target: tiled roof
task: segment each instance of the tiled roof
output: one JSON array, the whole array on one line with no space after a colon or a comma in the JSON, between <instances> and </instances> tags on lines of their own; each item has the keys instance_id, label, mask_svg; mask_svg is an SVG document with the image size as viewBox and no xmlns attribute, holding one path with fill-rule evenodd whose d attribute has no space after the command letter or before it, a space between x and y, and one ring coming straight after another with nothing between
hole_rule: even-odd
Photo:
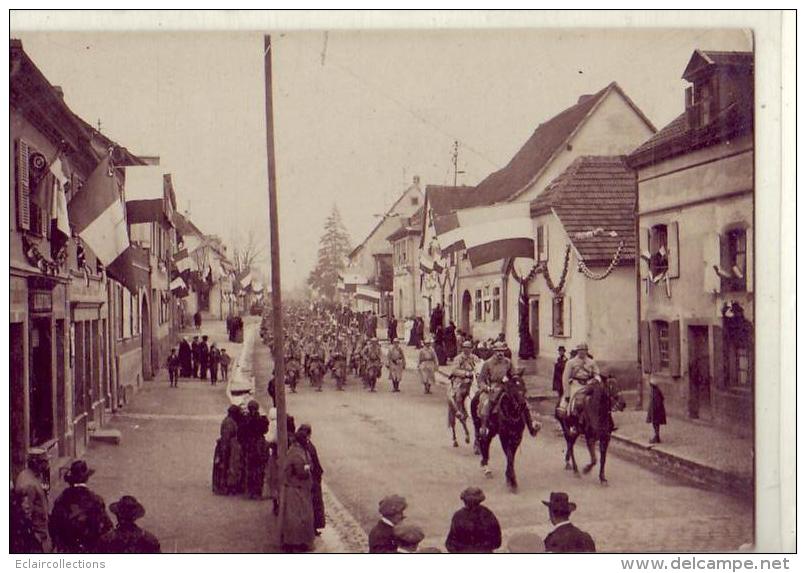
<instances>
[{"instance_id":1,"label":"tiled roof","mask_svg":"<svg viewBox=\"0 0 806 573\"><path fill-rule=\"evenodd\" d=\"M531 203L532 215L544 214L553 210L557 214L574 246L587 264L609 264L617 250L620 242L625 241L620 261L623 265L633 262L635 257L635 208L637 184L634 172L628 167L623 156L580 156L561 174Z\"/></svg>"},{"instance_id":2,"label":"tiled roof","mask_svg":"<svg viewBox=\"0 0 806 573\"><path fill-rule=\"evenodd\" d=\"M538 126L529 139L504 168L488 176L476 187L475 206L491 204L507 200L525 188L547 165L556 153L584 121L593 109L616 84L614 82L591 96L581 96L576 104L570 107Z\"/></svg>"},{"instance_id":3,"label":"tiled roof","mask_svg":"<svg viewBox=\"0 0 806 573\"><path fill-rule=\"evenodd\" d=\"M684 135L688 129L686 117L686 113L683 113L655 134L633 151L631 155L641 153L659 146L675 139L680 136Z\"/></svg>"},{"instance_id":4,"label":"tiled roof","mask_svg":"<svg viewBox=\"0 0 806 573\"><path fill-rule=\"evenodd\" d=\"M387 241L392 242L407 236L420 234L421 232L424 219L424 208L422 205L412 216L403 220L400 227L387 237Z\"/></svg>"},{"instance_id":5,"label":"tiled roof","mask_svg":"<svg viewBox=\"0 0 806 573\"><path fill-rule=\"evenodd\" d=\"M694 51L684 71L682 77L688 79L703 69L712 66L735 68L745 68L749 70L753 68L754 56L753 52L726 51L710 51L698 49Z\"/></svg>"},{"instance_id":6,"label":"tiled roof","mask_svg":"<svg viewBox=\"0 0 806 573\"><path fill-rule=\"evenodd\" d=\"M426 190L426 201L435 215L443 215L459 209L465 208L477 205L475 197L476 193L476 187L468 186L455 186L427 185Z\"/></svg>"}]
</instances>

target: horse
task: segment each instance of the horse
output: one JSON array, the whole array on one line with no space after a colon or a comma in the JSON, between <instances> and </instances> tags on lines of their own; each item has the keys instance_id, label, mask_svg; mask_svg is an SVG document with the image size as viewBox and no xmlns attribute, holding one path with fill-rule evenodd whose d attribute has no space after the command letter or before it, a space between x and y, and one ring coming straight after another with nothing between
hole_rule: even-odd
<instances>
[{"instance_id":1,"label":"horse","mask_svg":"<svg viewBox=\"0 0 806 573\"><path fill-rule=\"evenodd\" d=\"M528 427L532 436L536 436L539 429L539 425L535 428L532 423L531 417L525 397L525 390L520 375L517 374L504 380L504 387L495 406L489 413L486 432L481 431L482 422L479 410L481 393L477 393L471 401L471 411L476 439L481 456L481 466L486 477L491 477L492 473L488 467L490 444L497 434L507 460L506 481L511 491L516 491L518 486L514 464L516 454L522 440L524 428Z\"/></svg>"},{"instance_id":2,"label":"horse","mask_svg":"<svg viewBox=\"0 0 806 573\"><path fill-rule=\"evenodd\" d=\"M468 415L465 405L465 401L470 392L471 382L467 379L455 385L453 376L451 379L451 393L448 399L448 425L452 432L453 443L453 447L458 447L455 428L455 424L458 419L464 431L465 435L465 443L469 444L470 440L469 433L466 422Z\"/></svg>"},{"instance_id":3,"label":"horse","mask_svg":"<svg viewBox=\"0 0 806 573\"><path fill-rule=\"evenodd\" d=\"M574 452L574 446L579 435L584 435L590 455L590 463L584 466L583 473L588 474L597 463L595 445L599 441L600 457L599 481L602 485L606 485L605 468L607 451L613 429L610 412L614 410L623 411L625 407L625 401L620 395L616 386L610 379L603 382L591 382L584 391L584 395L578 396L576 402L578 406L574 409L580 413L569 416L563 414L559 405L555 412L555 416L560 424L566 441L565 468L579 474Z\"/></svg>"}]
</instances>

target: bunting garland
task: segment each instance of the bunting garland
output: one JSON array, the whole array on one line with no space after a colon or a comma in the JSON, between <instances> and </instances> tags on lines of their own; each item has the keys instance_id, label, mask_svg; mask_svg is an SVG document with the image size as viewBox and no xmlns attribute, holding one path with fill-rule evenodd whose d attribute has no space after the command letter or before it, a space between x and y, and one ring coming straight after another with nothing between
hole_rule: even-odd
<instances>
[{"instance_id":1,"label":"bunting garland","mask_svg":"<svg viewBox=\"0 0 806 573\"><path fill-rule=\"evenodd\" d=\"M621 257L625 242L621 241L608 267L601 273L595 273L588 268L584 260L580 259L578 262L578 269L588 278L592 280L602 280L609 276L617 265Z\"/></svg>"},{"instance_id":2,"label":"bunting garland","mask_svg":"<svg viewBox=\"0 0 806 573\"><path fill-rule=\"evenodd\" d=\"M569 267L571 250L571 246L569 243L566 247L565 257L563 266L563 270L558 285L554 284L549 274L548 267L544 266L542 270L542 273L548 287L555 296L559 296L562 292L565 286Z\"/></svg>"}]
</instances>

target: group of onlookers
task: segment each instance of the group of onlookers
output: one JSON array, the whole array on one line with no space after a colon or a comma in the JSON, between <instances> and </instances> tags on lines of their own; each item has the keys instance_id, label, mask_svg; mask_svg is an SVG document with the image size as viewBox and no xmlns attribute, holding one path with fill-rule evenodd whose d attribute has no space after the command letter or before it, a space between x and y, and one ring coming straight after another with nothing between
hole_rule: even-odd
<instances>
[{"instance_id":1,"label":"group of onlookers","mask_svg":"<svg viewBox=\"0 0 806 573\"><path fill-rule=\"evenodd\" d=\"M145 509L134 496L126 495L109 505L109 511L115 516L117 523L113 524L107 512L105 501L87 485L94 472L83 460L75 460L63 477L68 486L54 502L52 511L49 511L49 494L48 479L44 478L48 470L46 452L35 448L29 452L27 467L18 474L11 492L10 517L10 553L160 553L160 544L155 536L138 526L136 522L145 515Z\"/></svg>"},{"instance_id":2,"label":"group of onlookers","mask_svg":"<svg viewBox=\"0 0 806 573\"><path fill-rule=\"evenodd\" d=\"M493 511L483 504L486 495L479 487L467 487L459 496L465 506L454 513L445 543L446 550L451 553L490 553L502 548L502 534L499 522ZM565 492L552 492L549 499L542 502L547 508L552 529L544 539L533 533L522 533L512 536L506 549L514 553L537 553L541 552L570 553L595 552L595 544L591 536L571 523L569 518L576 507ZM405 522L406 499L398 495L390 495L382 499L379 504L380 519L370 532L368 541L370 553L433 553L441 551L434 547L419 547L426 536L420 527Z\"/></svg>"},{"instance_id":3,"label":"group of onlookers","mask_svg":"<svg viewBox=\"0 0 806 573\"><path fill-rule=\"evenodd\" d=\"M211 385L216 385L220 377L222 381L227 381L231 357L224 348L219 349L215 343L208 343L208 335L202 335L200 341L199 336L193 336L192 342L188 342L187 337L182 338L177 348L172 348L166 362L171 387L178 387L179 378L194 378L205 380L209 377Z\"/></svg>"}]
</instances>

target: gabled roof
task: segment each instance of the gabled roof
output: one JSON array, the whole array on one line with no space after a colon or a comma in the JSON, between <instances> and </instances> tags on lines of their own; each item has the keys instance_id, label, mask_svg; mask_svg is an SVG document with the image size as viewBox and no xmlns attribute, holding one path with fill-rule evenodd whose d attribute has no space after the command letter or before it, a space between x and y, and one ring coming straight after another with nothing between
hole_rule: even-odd
<instances>
[{"instance_id":1,"label":"gabled roof","mask_svg":"<svg viewBox=\"0 0 806 573\"><path fill-rule=\"evenodd\" d=\"M415 177L413 184L407 187L404 191L387 211L375 226L360 244L355 247L348 255L348 259L353 259L355 255L359 252L374 234L378 231L388 217L394 216L394 214L396 209L405 196L406 197L413 188L417 189L419 193L419 177Z\"/></svg>"},{"instance_id":2,"label":"gabled roof","mask_svg":"<svg viewBox=\"0 0 806 573\"><path fill-rule=\"evenodd\" d=\"M405 237L408 236L420 234L424 220L424 204L409 218L404 219L400 227L387 237L387 241L392 242Z\"/></svg>"},{"instance_id":3,"label":"gabled roof","mask_svg":"<svg viewBox=\"0 0 806 573\"><path fill-rule=\"evenodd\" d=\"M525 144L504 168L490 175L476 187L475 206L491 204L512 199L528 188L545 170L560 151L564 149L568 142L578 131L609 93L617 92L654 133L655 129L653 124L624 92L616 82L613 82L595 94L581 96L575 104L540 125Z\"/></svg>"},{"instance_id":4,"label":"gabled roof","mask_svg":"<svg viewBox=\"0 0 806 573\"><path fill-rule=\"evenodd\" d=\"M637 193L637 181L634 172L627 165L624 156L580 156L561 174L530 204L533 217L554 211L561 222L573 245L587 264L609 264L622 241L624 246L620 260L621 264L634 262L636 248L635 227L635 208Z\"/></svg>"},{"instance_id":5,"label":"gabled roof","mask_svg":"<svg viewBox=\"0 0 806 573\"><path fill-rule=\"evenodd\" d=\"M705 69L711 67L734 68L742 68L749 71L753 69L754 56L753 52L726 51L706 51L697 49L693 53L683 73L682 78L690 80L695 76Z\"/></svg>"},{"instance_id":6,"label":"gabled roof","mask_svg":"<svg viewBox=\"0 0 806 573\"><path fill-rule=\"evenodd\" d=\"M442 215L459 209L476 206L476 187L470 186L457 186L427 185L426 190L426 203L430 208L434 215Z\"/></svg>"},{"instance_id":7,"label":"gabled roof","mask_svg":"<svg viewBox=\"0 0 806 573\"><path fill-rule=\"evenodd\" d=\"M204 238L205 234L187 217L179 212L174 212L174 223L177 230L182 236L188 236L193 234L197 235L201 238Z\"/></svg>"}]
</instances>

